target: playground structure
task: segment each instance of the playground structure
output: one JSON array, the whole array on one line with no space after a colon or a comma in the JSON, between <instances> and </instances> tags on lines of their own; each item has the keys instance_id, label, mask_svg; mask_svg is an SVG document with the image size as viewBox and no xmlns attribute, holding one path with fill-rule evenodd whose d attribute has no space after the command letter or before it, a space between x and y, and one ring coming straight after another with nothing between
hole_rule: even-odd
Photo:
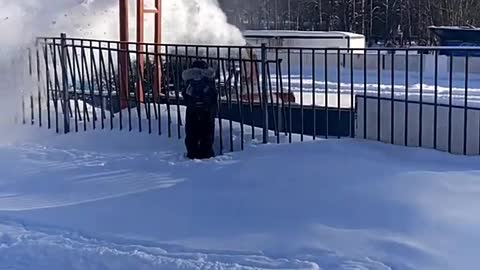
<instances>
[{"instance_id":1,"label":"playground structure","mask_svg":"<svg viewBox=\"0 0 480 270\"><path fill-rule=\"evenodd\" d=\"M136 61L138 61L139 77L144 77L145 65L149 57L149 52L153 52L156 56L160 56L162 39L162 0L149 0L154 2L154 8L145 8L145 0L136 0ZM130 40L129 33L129 17L128 0L119 0L119 21L120 51L120 72L121 76L120 95L122 101L119 109L123 109L127 108L126 98L130 90L130 86L128 82L129 73L127 52L129 51ZM154 100L159 100L169 89L171 85L171 78L162 78L162 74L168 69L172 72L181 72L192 59L186 57L187 62L183 62L176 59L172 62L170 57L167 56L167 60L162 64L161 60L157 57L151 60L153 65L157 67L162 66L162 68L157 68L153 69L153 88L147 96L150 94ZM241 84L252 87L258 87L259 75L257 68L252 65L245 65L245 71L239 79ZM145 17L150 14L154 14L154 43L153 50L148 51L149 44L145 43ZM242 58L256 63L258 58L255 50L232 52L233 51L224 52L224 56L231 57L237 57L240 63ZM233 73L238 73L240 68L238 63L232 62L226 66L229 77L227 81L232 80ZM141 102L144 102L144 91L142 83L139 80L136 84L136 90ZM251 95L243 95L238 98L245 101L254 100L260 102L260 97L255 93ZM196 48L193 52L198 59L199 55L211 59L210 52ZM184 53L188 55L188 50L179 50L176 48L170 52L173 54ZM294 96L284 94L278 98L294 100ZM162 79L170 80L165 84L162 83ZM169 52L168 47L164 47L168 55ZM210 65L215 63L209 59ZM175 67L173 63L181 65ZM226 89L222 87L224 95Z\"/></svg>"},{"instance_id":2,"label":"playground structure","mask_svg":"<svg viewBox=\"0 0 480 270\"><path fill-rule=\"evenodd\" d=\"M143 73L145 64L143 57L139 57L145 52L145 39L145 14L154 14L154 44L161 44L162 40L162 0L153 0L155 4L155 9L146 9L144 0L137 0L136 5L137 14L136 15L136 45L137 59L140 72ZM121 45L120 49L128 52L129 36L129 0L119 0L119 33ZM121 53L120 57L121 81L120 89L122 100L125 100L129 91L128 78L129 71L127 57L126 53ZM161 69L155 69L153 77L154 75L155 80L152 93L154 99L158 99L161 92ZM137 83L137 89L141 101L143 102L143 87L141 83ZM159 55L159 47L155 45L154 52ZM121 110L127 107L125 101L121 103ZM157 66L159 65L158 59L154 59Z\"/></svg>"}]
</instances>

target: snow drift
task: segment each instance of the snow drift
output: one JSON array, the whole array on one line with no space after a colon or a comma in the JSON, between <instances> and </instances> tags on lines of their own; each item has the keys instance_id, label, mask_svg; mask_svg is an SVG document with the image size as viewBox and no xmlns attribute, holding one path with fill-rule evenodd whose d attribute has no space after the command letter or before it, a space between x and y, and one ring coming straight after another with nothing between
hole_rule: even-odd
<instances>
[{"instance_id":1,"label":"snow drift","mask_svg":"<svg viewBox=\"0 0 480 270\"><path fill-rule=\"evenodd\" d=\"M28 128L39 136L25 140L0 145L0 257L0 268L13 269L235 269L375 269L433 270L474 268L480 242L478 210L480 206L479 158L459 157L424 149L413 149L352 140L328 140L281 146L248 144L246 151L230 154L208 161L187 161L182 158L183 144L181 140L124 132L99 131L52 138L50 133Z\"/></svg>"}]
</instances>

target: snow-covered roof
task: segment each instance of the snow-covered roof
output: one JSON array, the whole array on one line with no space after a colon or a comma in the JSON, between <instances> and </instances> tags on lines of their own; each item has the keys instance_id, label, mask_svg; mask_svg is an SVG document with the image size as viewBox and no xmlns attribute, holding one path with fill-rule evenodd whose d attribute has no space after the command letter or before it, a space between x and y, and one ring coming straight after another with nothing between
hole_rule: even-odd
<instances>
[{"instance_id":1,"label":"snow-covered roof","mask_svg":"<svg viewBox=\"0 0 480 270\"><path fill-rule=\"evenodd\" d=\"M434 30L453 30L470 31L480 31L480 28L471 26L430 26L429 29Z\"/></svg>"},{"instance_id":2,"label":"snow-covered roof","mask_svg":"<svg viewBox=\"0 0 480 270\"><path fill-rule=\"evenodd\" d=\"M242 33L246 38L253 37L271 37L294 38L327 38L325 37L334 38L364 38L364 35L349 32L333 31L303 31L281 30L247 30Z\"/></svg>"}]
</instances>

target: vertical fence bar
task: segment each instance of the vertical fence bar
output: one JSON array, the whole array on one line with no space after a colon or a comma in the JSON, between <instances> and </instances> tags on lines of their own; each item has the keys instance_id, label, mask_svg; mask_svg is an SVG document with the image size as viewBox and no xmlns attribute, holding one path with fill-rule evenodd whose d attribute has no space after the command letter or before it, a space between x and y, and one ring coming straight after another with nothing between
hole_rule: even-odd
<instances>
[{"instance_id":1,"label":"vertical fence bar","mask_svg":"<svg viewBox=\"0 0 480 270\"><path fill-rule=\"evenodd\" d=\"M315 60L316 62L315 56L316 50L314 49L312 49L312 96L312 101L313 121L313 132L312 139L315 140L316 138L317 133L316 120L316 74L316 69Z\"/></svg>"},{"instance_id":2,"label":"vertical fence bar","mask_svg":"<svg viewBox=\"0 0 480 270\"><path fill-rule=\"evenodd\" d=\"M134 54L137 58L135 62L132 61L132 55L131 57L129 53L129 61L130 65L129 65L131 73L135 77L132 81L132 89L134 89L134 94L136 106L137 115L138 119L138 129L140 133L143 132L142 120L141 99L140 95L143 90L140 85L134 85L137 84L141 84L142 82L140 77L142 72L140 72L140 66L143 66L143 62L141 62L140 58L138 58L142 56L139 54Z\"/></svg>"},{"instance_id":3,"label":"vertical fence bar","mask_svg":"<svg viewBox=\"0 0 480 270\"><path fill-rule=\"evenodd\" d=\"M270 100L270 104L273 121L274 122L273 125L275 137L276 137L278 132L277 127L277 118L275 112L275 103L274 105L275 100L273 94L273 88L271 78L270 63L268 63L267 66L268 84L269 94Z\"/></svg>"},{"instance_id":4,"label":"vertical fence bar","mask_svg":"<svg viewBox=\"0 0 480 270\"><path fill-rule=\"evenodd\" d=\"M377 50L377 141L381 141L381 116L380 118L381 112L381 50Z\"/></svg>"},{"instance_id":5,"label":"vertical fence bar","mask_svg":"<svg viewBox=\"0 0 480 270\"><path fill-rule=\"evenodd\" d=\"M109 103L110 119L110 129L113 130L114 128L114 120L115 116L114 114L118 112L119 116L119 130L121 130L122 124L121 125L122 120L122 116L121 112L123 108L122 109L120 90L120 81L119 81L121 74L120 67L116 72L112 52L117 52L117 63L119 58L118 56L119 52L119 48L112 48L112 43L116 45L116 42L108 42L107 46L108 56L107 62L108 70L106 74L108 78L107 82Z\"/></svg>"},{"instance_id":6,"label":"vertical fence bar","mask_svg":"<svg viewBox=\"0 0 480 270\"><path fill-rule=\"evenodd\" d=\"M410 51L406 50L405 59L406 66L405 67L405 94L405 124L404 145L408 147L408 138L409 110L409 52Z\"/></svg>"},{"instance_id":7,"label":"vertical fence bar","mask_svg":"<svg viewBox=\"0 0 480 270\"><path fill-rule=\"evenodd\" d=\"M257 64L254 65L255 70L255 74L258 75L254 77L256 77L257 91L258 92L257 94L259 99L260 105L263 105L263 101L262 85L260 75L259 75L261 71L261 67L259 68ZM259 63L261 65L261 59ZM268 92L266 92L267 94L268 97ZM265 91L268 91L268 87L267 90ZM268 130L268 125L267 128ZM267 102L268 104L268 101Z\"/></svg>"},{"instance_id":8,"label":"vertical fence bar","mask_svg":"<svg viewBox=\"0 0 480 270\"><path fill-rule=\"evenodd\" d=\"M30 93L30 124L33 126L35 122L34 117L34 93L32 90ZM31 48L29 48L27 49L28 53L28 65L29 79L32 79L33 75L33 70L32 55Z\"/></svg>"},{"instance_id":9,"label":"vertical fence bar","mask_svg":"<svg viewBox=\"0 0 480 270\"><path fill-rule=\"evenodd\" d=\"M148 131L150 135L152 132L152 116L151 112L152 106L151 101L153 101L153 108L157 108L155 106L154 92L155 93L153 77L152 70L151 68L152 64L150 61L149 45L146 45L145 56L146 60L145 69L147 69L143 72L145 72L144 78L147 82L149 84L145 86L143 93L145 97L144 98L146 105L146 109L148 125ZM155 114L157 114L156 111Z\"/></svg>"},{"instance_id":10,"label":"vertical fence bar","mask_svg":"<svg viewBox=\"0 0 480 270\"><path fill-rule=\"evenodd\" d=\"M392 51L391 54L391 104L391 120L390 118L391 124L391 136L390 140L391 144L394 144L395 135L394 131L395 131L395 104L395 51Z\"/></svg>"},{"instance_id":11,"label":"vertical fence bar","mask_svg":"<svg viewBox=\"0 0 480 270\"><path fill-rule=\"evenodd\" d=\"M229 113L232 114L232 80L235 76L235 70L233 62L231 59L231 47L227 47L227 53L226 68L228 75L227 84L228 82L227 93L227 97L228 103ZM229 134L230 152L234 152L233 137L233 122L232 117L229 117ZM198 49L197 52L198 54Z\"/></svg>"},{"instance_id":12,"label":"vertical fence bar","mask_svg":"<svg viewBox=\"0 0 480 270\"><path fill-rule=\"evenodd\" d=\"M67 76L69 84L69 99L68 106L70 115L70 119L75 117L75 113L79 112L77 104L77 100L75 97L77 89L77 80L75 64L74 53L74 39L67 39L66 42L67 43L66 47L67 71ZM74 108L72 109L72 103L73 101ZM77 117L79 117L78 113Z\"/></svg>"},{"instance_id":13,"label":"vertical fence bar","mask_svg":"<svg viewBox=\"0 0 480 270\"><path fill-rule=\"evenodd\" d=\"M288 129L289 137L289 143L292 143L292 107L290 95L292 95L291 74L291 50L289 47L287 50L287 54L288 74L288 91L289 97L288 101L289 113L289 121L288 119L289 125L289 131Z\"/></svg>"},{"instance_id":14,"label":"vertical fence bar","mask_svg":"<svg viewBox=\"0 0 480 270\"><path fill-rule=\"evenodd\" d=\"M161 75L161 73L154 73L155 71L155 67L158 63L158 59L156 57L157 45L154 45L153 48L152 52L150 54L148 49L149 45L147 45L146 55L147 61L148 59L149 68L147 68L147 71L150 71L150 75L148 79L150 82L150 87L151 91L149 95L151 99L149 102L150 102L150 112L148 113L152 114L150 113L153 106L154 116L157 121L159 116L159 113L157 109L157 98L159 101L160 95L159 97L161 86L161 85L158 80ZM150 63L150 59L153 55L153 59Z\"/></svg>"},{"instance_id":15,"label":"vertical fence bar","mask_svg":"<svg viewBox=\"0 0 480 270\"><path fill-rule=\"evenodd\" d=\"M468 130L468 107L469 77L469 53L470 52L466 51L465 62L465 86L464 107L464 114L463 145L463 154L467 156L467 150ZM480 149L480 144L479 147Z\"/></svg>"},{"instance_id":16,"label":"vertical fence bar","mask_svg":"<svg viewBox=\"0 0 480 270\"><path fill-rule=\"evenodd\" d=\"M166 97L167 117L167 131L169 139L172 135L171 127L172 121L171 117L170 100L170 87L171 73L172 73L171 69L172 65L171 60L172 62L172 58L169 54L169 46L167 45L165 46L166 56L165 63L166 67L165 72L165 93Z\"/></svg>"},{"instance_id":17,"label":"vertical fence bar","mask_svg":"<svg viewBox=\"0 0 480 270\"><path fill-rule=\"evenodd\" d=\"M137 78L138 74L133 69L132 65L133 65L132 61L132 57L129 50L128 55L128 70L129 74L131 74L132 78L129 78L129 84L127 85L131 86L128 89L128 102L130 105L130 99L133 98L133 102L136 104L135 107L137 110L138 121L139 125L138 129L141 133L142 127L142 125L140 119L140 112L138 98L137 92L138 93L137 88L135 85L138 79ZM129 123L130 127L130 131L134 130L133 129L133 125L131 122L132 117L130 115ZM130 94L130 89L132 89L132 91Z\"/></svg>"},{"instance_id":18,"label":"vertical fence bar","mask_svg":"<svg viewBox=\"0 0 480 270\"><path fill-rule=\"evenodd\" d=\"M249 114L251 123L250 124L251 129L253 129L253 108L252 103L250 99L250 85L248 79L249 78L247 65L247 61L243 59L242 52L242 48L240 48L240 55L241 59L240 61L240 65L242 68L243 72L243 76L240 76L240 83L244 88L245 86L247 101L247 105L249 109ZM242 93L241 95L241 99L242 105L243 107L244 101L244 95L246 95ZM247 59L249 59L248 56Z\"/></svg>"},{"instance_id":19,"label":"vertical fence bar","mask_svg":"<svg viewBox=\"0 0 480 270\"><path fill-rule=\"evenodd\" d=\"M98 90L98 96L100 104L101 124L101 128L102 130L106 127L105 126L104 120L106 119L105 107L104 100L105 102L104 95L104 75L103 71L102 66L104 66L103 51L102 44L103 44L100 40L98 43L98 52L99 56L98 63L98 68L94 57L94 67L96 74Z\"/></svg>"},{"instance_id":20,"label":"vertical fence bar","mask_svg":"<svg viewBox=\"0 0 480 270\"><path fill-rule=\"evenodd\" d=\"M280 131L282 121L281 114L280 97L281 99L280 92L280 82L282 78L278 75L280 75L280 66L279 53L279 49L275 47L275 56L276 76L276 108L277 106L276 117L277 140L277 144L281 143L280 142L280 135L281 129Z\"/></svg>"},{"instance_id":21,"label":"vertical fence bar","mask_svg":"<svg viewBox=\"0 0 480 270\"><path fill-rule=\"evenodd\" d=\"M151 116L150 109L151 109L150 102L150 93L154 94L153 93L153 88L149 88L154 85L149 81L149 63L148 45L145 46L145 52L138 55L143 59L144 56L146 58L139 63L145 63L138 65L139 71L139 77L142 91L140 97L143 101L143 105L145 109L145 114L147 122L148 133L151 134L152 132L151 120ZM152 90L152 92L148 92L148 90Z\"/></svg>"},{"instance_id":22,"label":"vertical fence bar","mask_svg":"<svg viewBox=\"0 0 480 270\"><path fill-rule=\"evenodd\" d=\"M148 46L145 46L145 52L137 53L137 66L138 78L137 82L139 85L138 89L140 90L138 94L139 102L140 106L139 108L140 114L142 110L141 106L143 105L145 109L145 114L147 122L147 127L149 130L149 135L151 132L151 122L149 112L149 103L147 95L149 94L147 92L148 88L146 82L147 75L146 74L146 70L148 67Z\"/></svg>"},{"instance_id":23,"label":"vertical fence bar","mask_svg":"<svg viewBox=\"0 0 480 270\"><path fill-rule=\"evenodd\" d=\"M221 62L221 71L220 69L221 78L223 78L223 84L224 82L223 89L223 93L222 93L225 97L225 103L227 115L230 111L229 90L228 92L229 88L228 84L229 82L227 75L226 67L227 63L225 62L229 60L222 59ZM229 139L227 139L227 144L229 141ZM227 123L227 127L229 126ZM227 133L228 134L229 134L228 130Z\"/></svg>"},{"instance_id":24,"label":"vertical fence bar","mask_svg":"<svg viewBox=\"0 0 480 270\"><path fill-rule=\"evenodd\" d=\"M438 114L438 73L439 55L439 51L435 49L434 78L434 113L433 128L434 126L433 135L433 139L434 149L437 149L437 130L438 126L437 122Z\"/></svg>"},{"instance_id":25,"label":"vertical fence bar","mask_svg":"<svg viewBox=\"0 0 480 270\"><path fill-rule=\"evenodd\" d=\"M355 136L354 112L355 108L354 107L354 56L354 50L351 50L350 53L350 99L349 126L349 134L351 138L352 138L356 137Z\"/></svg>"},{"instance_id":26,"label":"vertical fence bar","mask_svg":"<svg viewBox=\"0 0 480 270\"><path fill-rule=\"evenodd\" d=\"M337 112L338 116L337 121L337 138L341 138L341 112L341 64L340 49L337 49Z\"/></svg>"},{"instance_id":27,"label":"vertical fence bar","mask_svg":"<svg viewBox=\"0 0 480 270\"><path fill-rule=\"evenodd\" d=\"M70 39L71 43L71 57L68 49L67 51L68 65L70 69L70 75L72 80L72 84L74 99L74 107L75 105L74 111L76 119L75 128L75 132L78 132L78 121L82 121L82 117L78 101L78 95L79 95L78 91L79 83L81 83L81 79L80 69L78 61L77 48L76 44L75 39Z\"/></svg>"},{"instance_id":28,"label":"vertical fence bar","mask_svg":"<svg viewBox=\"0 0 480 270\"><path fill-rule=\"evenodd\" d=\"M89 71L88 63L87 58L85 51L86 47L87 49L88 47L84 45L83 41L81 42L82 50L82 62L84 66L84 71L85 73L84 78L86 78L86 82L88 86L88 90L89 92L84 95L88 96L85 96L84 109L86 113L87 119L89 122L94 119L93 114L93 109L92 112L92 117L90 117L90 114L87 109L87 99L89 94L90 96L90 91L92 91L93 87L93 83L91 75L91 70Z\"/></svg>"},{"instance_id":29,"label":"vertical fence bar","mask_svg":"<svg viewBox=\"0 0 480 270\"><path fill-rule=\"evenodd\" d=\"M93 43L90 39L89 43L90 55L90 96L92 104L91 103L92 111L92 127L94 131L96 128L97 114L96 110L95 93L95 81L94 54Z\"/></svg>"},{"instance_id":30,"label":"vertical fence bar","mask_svg":"<svg viewBox=\"0 0 480 270\"><path fill-rule=\"evenodd\" d=\"M74 68L78 73L78 81L80 89L80 93L77 93L77 99L79 95L81 97L81 101L83 105L83 112L80 112L80 107L78 103L78 99L76 102L76 106L78 107L78 116L80 120L81 121L86 122L85 113L85 104L84 87L83 89L85 79L81 68L81 59L79 59L77 48L78 48L78 45L76 45L75 40L72 41L73 45L73 55L75 59L75 68Z\"/></svg>"},{"instance_id":31,"label":"vertical fence bar","mask_svg":"<svg viewBox=\"0 0 480 270\"><path fill-rule=\"evenodd\" d=\"M22 124L25 125L26 125L26 116L25 101L25 97L23 93L22 95Z\"/></svg>"},{"instance_id":32,"label":"vertical fence bar","mask_svg":"<svg viewBox=\"0 0 480 270\"><path fill-rule=\"evenodd\" d=\"M104 121L106 117L104 102L104 95L103 91L104 89L103 72L102 68L104 65L103 51L102 44L104 44L100 41L99 40L98 45L99 58L98 71L99 75L97 81L98 79L99 95L100 102L101 118L101 129L103 130L105 127L105 123Z\"/></svg>"},{"instance_id":33,"label":"vertical fence bar","mask_svg":"<svg viewBox=\"0 0 480 270\"><path fill-rule=\"evenodd\" d=\"M75 113L77 113L77 118L78 121L82 121L82 117L80 108L79 103L79 90L78 88L81 83L82 78L81 77L80 69L78 59L77 47L76 44L75 39L72 39L72 49L73 75L75 83L74 84L75 89L74 91L75 103L74 101L75 107ZM78 128L76 126L76 132L78 132ZM75 125L78 126L78 124Z\"/></svg>"},{"instance_id":34,"label":"vertical fence bar","mask_svg":"<svg viewBox=\"0 0 480 270\"><path fill-rule=\"evenodd\" d=\"M241 145L241 149L243 152L244 148L244 124L243 103L243 87L242 78L244 75L244 71L242 63L243 62L242 51L242 47L238 48L239 66L239 74L238 76L239 80L237 81L240 85L239 84L240 90L240 97L237 90L237 102L238 103L240 116L241 116L240 121L241 141L240 140ZM208 53L207 55L207 60L208 58Z\"/></svg>"},{"instance_id":35,"label":"vertical fence bar","mask_svg":"<svg viewBox=\"0 0 480 270\"><path fill-rule=\"evenodd\" d=\"M251 81L252 80L251 71L253 70L250 70L250 75L247 65L248 60L252 60L251 57L247 57L247 60L243 60L242 59L241 64L243 68L244 75L243 79L245 80L246 98L247 96L248 105L250 113L250 118L251 124L250 122L251 132L253 136L253 131L255 127L254 122L255 124L253 109L253 100L251 99L250 84L249 77ZM246 47L245 50L248 56L248 50ZM243 84L242 80L240 84ZM254 138L252 135L252 139L255 139ZM242 94L242 98L243 100L243 96Z\"/></svg>"},{"instance_id":36,"label":"vertical fence bar","mask_svg":"<svg viewBox=\"0 0 480 270\"><path fill-rule=\"evenodd\" d=\"M423 138L423 86L424 78L423 74L424 62L423 64L424 58L424 53L425 52L421 51L420 58L420 89L419 102L420 100L419 109L419 148L423 146L422 136Z\"/></svg>"},{"instance_id":37,"label":"vertical fence bar","mask_svg":"<svg viewBox=\"0 0 480 270\"><path fill-rule=\"evenodd\" d=\"M28 55L28 67L29 75L32 76L33 76L33 64L32 53L32 49L30 48L27 49Z\"/></svg>"},{"instance_id":38,"label":"vertical fence bar","mask_svg":"<svg viewBox=\"0 0 480 270\"><path fill-rule=\"evenodd\" d=\"M30 121L31 125L34 125L35 123L35 119L34 102L34 95L32 94L30 94Z\"/></svg>"},{"instance_id":39,"label":"vertical fence bar","mask_svg":"<svg viewBox=\"0 0 480 270\"><path fill-rule=\"evenodd\" d=\"M368 50L365 50L364 53L363 57L363 61L364 67L363 65L364 84L364 89L363 110L364 127L363 132L363 138L366 139L367 137L367 62Z\"/></svg>"},{"instance_id":40,"label":"vertical fence bar","mask_svg":"<svg viewBox=\"0 0 480 270\"><path fill-rule=\"evenodd\" d=\"M281 115L278 117L280 118L279 123L279 128L280 126L283 130L285 134L286 137L287 135L287 130L285 124L286 120L285 103L284 85L283 82L283 75L281 63L283 62L283 59L279 59L278 62L278 77L280 78L279 83L280 90L281 104Z\"/></svg>"},{"instance_id":41,"label":"vertical fence bar","mask_svg":"<svg viewBox=\"0 0 480 270\"><path fill-rule=\"evenodd\" d=\"M142 92L141 90L139 94L140 98L140 104L144 106L144 112L146 117L148 133L151 134L151 122L149 110L150 110L149 97L149 85L147 85L148 81L148 73L147 75L148 70L149 60L148 49L149 45L144 45L145 51L136 55L139 57L140 61L136 61L140 64L138 65L139 77L139 82Z\"/></svg>"},{"instance_id":42,"label":"vertical fence bar","mask_svg":"<svg viewBox=\"0 0 480 270\"><path fill-rule=\"evenodd\" d=\"M454 56L450 55L449 60L450 61L449 66L449 93L448 114L448 152L451 153L452 147L451 148L452 140L452 114L453 110L452 106L453 100L453 57Z\"/></svg>"},{"instance_id":43,"label":"vertical fence bar","mask_svg":"<svg viewBox=\"0 0 480 270\"><path fill-rule=\"evenodd\" d=\"M67 61L67 53L66 34L62 32L61 37L61 47L62 51L61 58L62 80L63 84L62 83L63 97L63 102L64 122L64 133L67 134L70 132L70 128L69 105L69 99L68 84Z\"/></svg>"},{"instance_id":44,"label":"vertical fence bar","mask_svg":"<svg viewBox=\"0 0 480 270\"><path fill-rule=\"evenodd\" d=\"M262 68L261 66L262 74L262 97L263 117L263 142L264 144L268 143L268 106L267 73L267 53L266 44L262 42L261 49L261 60Z\"/></svg>"},{"instance_id":45,"label":"vertical fence bar","mask_svg":"<svg viewBox=\"0 0 480 270\"><path fill-rule=\"evenodd\" d=\"M301 124L301 132L300 139L302 143L304 140L304 105L303 86L303 49L300 49L299 51L300 71L300 106L301 116L300 120Z\"/></svg>"},{"instance_id":46,"label":"vertical fence bar","mask_svg":"<svg viewBox=\"0 0 480 270\"><path fill-rule=\"evenodd\" d=\"M152 89L151 96L152 100L151 102L153 106L155 120L159 121L159 116L160 110L159 112L160 107L159 102L160 104L161 84L160 79L162 78L162 74L160 70L157 72L156 66L160 65L160 62L157 55L160 53L158 49L159 45L155 44L154 46L153 44L153 51L150 56L153 56L153 60L150 64L150 69L151 75L150 80L152 85L151 88ZM146 58L149 58L148 54Z\"/></svg>"},{"instance_id":47,"label":"vertical fence bar","mask_svg":"<svg viewBox=\"0 0 480 270\"><path fill-rule=\"evenodd\" d=\"M182 65L179 60L180 59L178 50L178 46L179 45L175 46L175 60L176 64L175 71L175 95L177 111L177 133L178 139L182 139L181 130L181 124L182 120L180 106L180 98L179 96L181 89L180 90L181 84L181 80L180 71L179 69Z\"/></svg>"},{"instance_id":48,"label":"vertical fence bar","mask_svg":"<svg viewBox=\"0 0 480 270\"><path fill-rule=\"evenodd\" d=\"M42 127L43 123L42 118L42 101L41 82L41 70L40 59L40 55L38 47L38 42L37 40L36 49L36 72L37 80L38 100L38 109L39 127Z\"/></svg>"},{"instance_id":49,"label":"vertical fence bar","mask_svg":"<svg viewBox=\"0 0 480 270\"><path fill-rule=\"evenodd\" d=\"M56 133L60 133L59 125L58 110L58 94L60 90L59 89L58 77L57 62L57 49L56 38L55 38L51 41L53 41L53 58L54 78L54 96L55 104L54 102L55 117Z\"/></svg>"},{"instance_id":50,"label":"vertical fence bar","mask_svg":"<svg viewBox=\"0 0 480 270\"><path fill-rule=\"evenodd\" d=\"M112 81L112 77L115 73L114 69L112 74L112 68L111 70L112 64L112 49L110 40L107 44L107 49L108 55L107 62L108 70L106 76L107 76L107 80L108 94L109 101L110 121L110 129L113 130L114 126L114 120L113 93L113 88L112 84L116 82Z\"/></svg>"},{"instance_id":51,"label":"vertical fence bar","mask_svg":"<svg viewBox=\"0 0 480 270\"><path fill-rule=\"evenodd\" d=\"M148 133L152 135L152 112L151 114L152 105L151 103L154 99L154 84L153 77L151 74L151 66L149 49L149 45L145 45L145 64L142 72L143 76L143 84L144 86L143 91L145 111L147 117Z\"/></svg>"},{"instance_id":52,"label":"vertical fence bar","mask_svg":"<svg viewBox=\"0 0 480 270\"><path fill-rule=\"evenodd\" d=\"M47 116L47 128L51 130L51 123L50 102L50 95L51 91L50 84L50 75L49 60L48 53L49 55L48 48L48 41L46 38L43 45L44 47L44 51L45 77L46 83L45 81L46 92L46 96Z\"/></svg>"},{"instance_id":53,"label":"vertical fence bar","mask_svg":"<svg viewBox=\"0 0 480 270\"><path fill-rule=\"evenodd\" d=\"M86 99L87 101L86 90L86 81L88 82L89 75L88 74L88 70L86 70L86 59L84 47L84 42L82 39L80 42L80 51L81 71L81 89L82 93L83 113L83 120L84 118L83 127L85 132L87 129L87 122L89 119L89 115L87 110L87 106Z\"/></svg>"},{"instance_id":54,"label":"vertical fence bar","mask_svg":"<svg viewBox=\"0 0 480 270\"><path fill-rule=\"evenodd\" d=\"M128 44L125 45L120 43L117 46L119 50L117 62L118 67L120 76L118 80L119 82L118 94L119 96L119 104L120 108L127 108L128 130L132 132L131 117L131 111L130 94L131 96L130 87L130 78L133 74L129 73L129 48ZM123 112L120 119L122 128L123 130Z\"/></svg>"},{"instance_id":55,"label":"vertical fence bar","mask_svg":"<svg viewBox=\"0 0 480 270\"><path fill-rule=\"evenodd\" d=\"M76 81L75 72L76 74L75 68L75 64L73 55L73 51L74 41L70 40L72 42L71 47L72 45L72 56L70 56L70 52L69 52L68 48L66 49L67 67L70 73L71 83L72 81L72 87L74 102L74 114L73 116L75 124L75 132L78 132L77 106L75 97L76 95ZM68 76L68 71L67 73L67 78ZM70 108L70 103L69 106Z\"/></svg>"},{"instance_id":56,"label":"vertical fence bar","mask_svg":"<svg viewBox=\"0 0 480 270\"><path fill-rule=\"evenodd\" d=\"M254 49L250 47L250 85L251 87L250 100L252 104L252 112L255 100L255 85L257 85L257 89L261 86L258 84L256 84L256 82L258 78L258 71L257 73L253 72L258 69L254 68L257 66L256 58L254 53ZM254 125L256 128L256 123L255 118L252 113L252 139L256 138L255 137L255 130ZM260 105L261 108L261 102L259 105Z\"/></svg>"},{"instance_id":57,"label":"vertical fence bar","mask_svg":"<svg viewBox=\"0 0 480 270\"><path fill-rule=\"evenodd\" d=\"M161 47L158 43L157 45L156 43L154 53L155 61L153 71L155 75L154 80L157 81L158 89L157 88L156 90L154 86L154 91L157 91L157 100L154 100L158 103L156 105L158 113L157 126L158 124L158 135L161 136L162 134L162 114L161 110L162 110L161 104L162 96L162 85L165 88L164 84L161 81L165 79L165 75L163 71L163 63L161 52Z\"/></svg>"},{"instance_id":58,"label":"vertical fence bar","mask_svg":"<svg viewBox=\"0 0 480 270\"><path fill-rule=\"evenodd\" d=\"M223 128L222 121L223 123L222 116L222 106L221 87L221 83L222 85L221 78L221 72L220 47L216 47L217 60L216 67L218 74L218 82L217 86L218 92L218 113L219 133L219 141L220 153L222 156L223 152Z\"/></svg>"},{"instance_id":59,"label":"vertical fence bar","mask_svg":"<svg viewBox=\"0 0 480 270\"><path fill-rule=\"evenodd\" d=\"M77 58L74 56L76 56L76 52L75 41L71 39L72 45L72 64L73 68L72 77L72 81L74 97L74 112L75 128L75 132L78 132L79 130L78 122L79 118L80 111L78 105L77 84L77 72L76 67L77 61L76 63ZM69 65L70 63L70 56L69 58Z\"/></svg>"},{"instance_id":60,"label":"vertical fence bar","mask_svg":"<svg viewBox=\"0 0 480 270\"><path fill-rule=\"evenodd\" d=\"M329 135L329 93L328 74L328 49L325 49L324 54L324 71L325 95L324 99L325 105L324 104L325 110L325 138L328 139Z\"/></svg>"},{"instance_id":61,"label":"vertical fence bar","mask_svg":"<svg viewBox=\"0 0 480 270\"><path fill-rule=\"evenodd\" d=\"M117 60L116 63L118 76L116 76L115 81L115 86L117 101L117 105L119 109L119 130L122 131L123 129L123 109L124 109L122 105L126 103L126 101L121 99L126 98L124 97L128 95L128 83L122 83L122 81L124 77L123 73L125 69L126 68L122 68L122 63L121 56L124 52L121 52L121 43L119 42L117 43L116 44L116 56ZM123 84L124 88L122 90L122 86ZM126 91L123 94L122 91ZM114 68L113 71L115 72Z\"/></svg>"}]
</instances>

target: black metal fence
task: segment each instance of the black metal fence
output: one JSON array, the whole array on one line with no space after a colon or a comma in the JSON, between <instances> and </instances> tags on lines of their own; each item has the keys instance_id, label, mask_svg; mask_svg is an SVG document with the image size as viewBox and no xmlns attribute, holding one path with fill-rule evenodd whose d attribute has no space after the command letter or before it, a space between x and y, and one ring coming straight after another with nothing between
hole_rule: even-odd
<instances>
[{"instance_id":1,"label":"black metal fence","mask_svg":"<svg viewBox=\"0 0 480 270\"><path fill-rule=\"evenodd\" d=\"M428 47L399 49L293 48L242 46L207 46L168 44L125 43L114 41L68 38L64 35L59 38L38 38L36 47L29 51L29 72L39 86L22 100L23 123L48 127L59 133L79 132L91 129L114 129L144 132L182 139L183 99L181 93L185 85L180 74L194 59L205 59L216 71L216 84L219 92L218 137L219 152L243 150L245 141L258 138L263 142L286 142L345 137L371 139L400 145L426 147L462 154L480 154L480 58L473 56L478 48L446 48Z\"/></svg>"}]
</instances>

